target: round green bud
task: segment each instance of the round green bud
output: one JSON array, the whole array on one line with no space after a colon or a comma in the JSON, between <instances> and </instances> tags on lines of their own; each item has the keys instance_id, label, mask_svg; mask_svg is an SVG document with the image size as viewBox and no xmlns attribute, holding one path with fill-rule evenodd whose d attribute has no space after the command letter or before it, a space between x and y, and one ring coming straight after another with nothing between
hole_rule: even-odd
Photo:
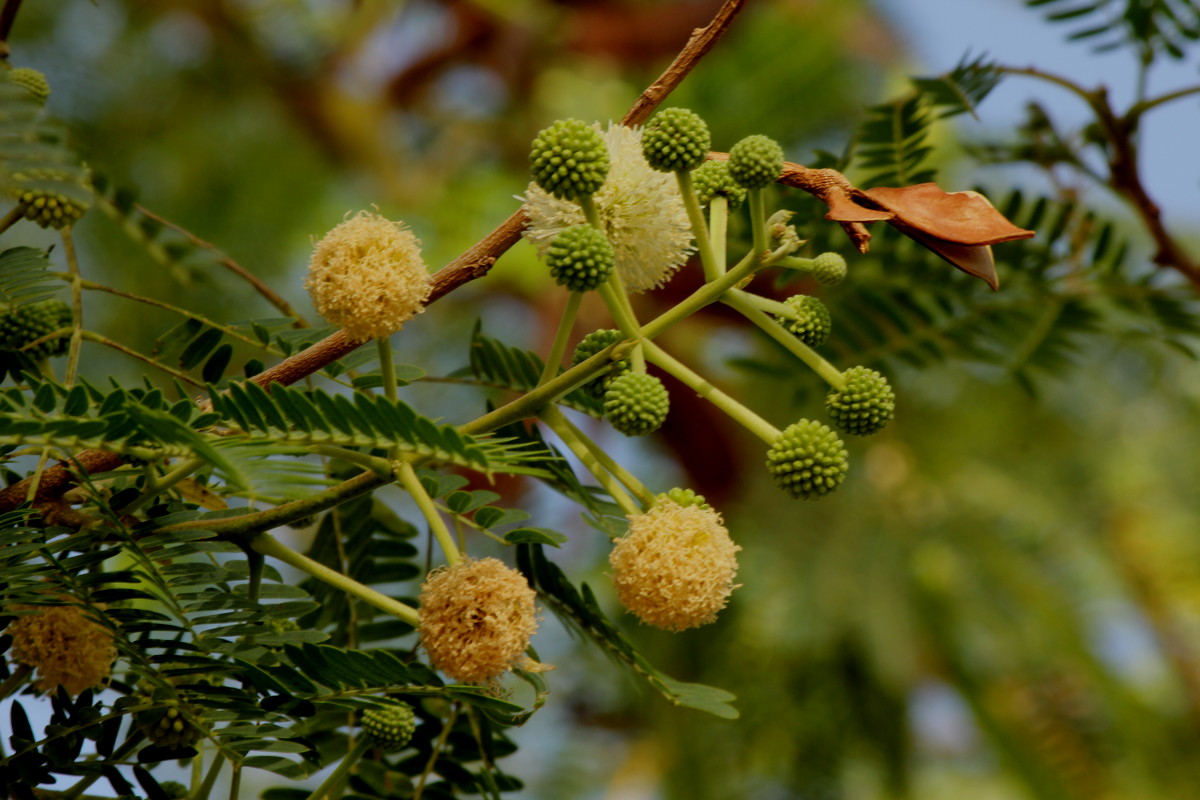
<instances>
[{"instance_id":1,"label":"round green bud","mask_svg":"<svg viewBox=\"0 0 1200 800\"><path fill-rule=\"evenodd\" d=\"M767 467L779 487L798 499L815 499L834 491L844 479L848 468L847 452L836 432L821 423L811 420L803 419L784 430L770 447L767 456Z\"/></svg>"},{"instance_id":2,"label":"round green bud","mask_svg":"<svg viewBox=\"0 0 1200 800\"><path fill-rule=\"evenodd\" d=\"M729 171L734 181L747 189L761 189L775 181L782 172L783 152L779 144L772 139L762 135L752 135L741 140L732 147L729 153Z\"/></svg>"},{"instance_id":3,"label":"round green bud","mask_svg":"<svg viewBox=\"0 0 1200 800\"><path fill-rule=\"evenodd\" d=\"M730 211L737 209L746 200L747 190L736 183L730 175L728 163L724 161L707 161L691 173L693 187L702 206L709 205L715 196L725 196Z\"/></svg>"},{"instance_id":4,"label":"round green bud","mask_svg":"<svg viewBox=\"0 0 1200 800\"><path fill-rule=\"evenodd\" d=\"M826 404L829 415L838 429L846 433L856 435L869 435L882 429L894 417L895 395L886 378L877 371L861 366L855 366L843 372L846 387L841 391L831 390L827 396Z\"/></svg>"},{"instance_id":5,"label":"round green bud","mask_svg":"<svg viewBox=\"0 0 1200 800\"><path fill-rule=\"evenodd\" d=\"M619 376L612 380L605 395L604 404L605 414L615 429L628 436L639 436L646 435L658 429L665 419L669 409L669 395L659 378L647 374L630 372Z\"/></svg>"},{"instance_id":6,"label":"round green bud","mask_svg":"<svg viewBox=\"0 0 1200 800\"><path fill-rule=\"evenodd\" d=\"M824 286L836 286L844 280L847 274L847 265L843 256L835 252L826 252L818 255L814 258L811 273L818 283Z\"/></svg>"},{"instance_id":7,"label":"round green bud","mask_svg":"<svg viewBox=\"0 0 1200 800\"><path fill-rule=\"evenodd\" d=\"M596 289L607 281L615 266L615 251L603 232L587 223L566 228L551 241L544 258L556 282L574 292L582 292Z\"/></svg>"},{"instance_id":8,"label":"round green bud","mask_svg":"<svg viewBox=\"0 0 1200 800\"><path fill-rule=\"evenodd\" d=\"M87 209L63 194L41 189L25 189L18 194L18 204L24 216L44 228L52 227L60 229L76 222Z\"/></svg>"},{"instance_id":9,"label":"round green bud","mask_svg":"<svg viewBox=\"0 0 1200 800\"><path fill-rule=\"evenodd\" d=\"M788 298L785 303L794 313L794 317L778 317L785 328L806 344L813 347L818 347L824 344L831 331L831 317L824 303L816 296L799 294Z\"/></svg>"},{"instance_id":10,"label":"round green bud","mask_svg":"<svg viewBox=\"0 0 1200 800\"><path fill-rule=\"evenodd\" d=\"M415 729L416 721L413 708L406 704L381 708L368 709L363 714L361 724L363 731L374 745L385 752L395 752L401 750L411 739Z\"/></svg>"},{"instance_id":11,"label":"round green bud","mask_svg":"<svg viewBox=\"0 0 1200 800\"><path fill-rule=\"evenodd\" d=\"M697 506L708 511L711 507L706 501L704 497L693 490L676 487L657 495L658 499L671 501L682 507Z\"/></svg>"},{"instance_id":12,"label":"round green bud","mask_svg":"<svg viewBox=\"0 0 1200 800\"><path fill-rule=\"evenodd\" d=\"M37 70L30 68L23 67L9 70L7 76L9 81L22 87L36 99L38 103L44 105L52 91L44 74Z\"/></svg>"},{"instance_id":13,"label":"round green bud","mask_svg":"<svg viewBox=\"0 0 1200 800\"><path fill-rule=\"evenodd\" d=\"M19 306L0 315L0 350L21 350L33 341L72 324L73 316L71 308L61 300L50 299ZM61 336L38 345L24 352L35 360L63 355L69 347L69 337Z\"/></svg>"},{"instance_id":14,"label":"round green bud","mask_svg":"<svg viewBox=\"0 0 1200 800\"><path fill-rule=\"evenodd\" d=\"M642 138L643 154L647 162L653 169L662 172L691 171L704 163L711 146L711 137L707 126L701 117L688 109L678 108L669 108L659 111L645 127Z\"/></svg>"},{"instance_id":15,"label":"round green bud","mask_svg":"<svg viewBox=\"0 0 1200 800\"><path fill-rule=\"evenodd\" d=\"M176 781L164 781L159 784L170 800L181 800L187 796L189 792L188 787L181 783Z\"/></svg>"},{"instance_id":16,"label":"round green bud","mask_svg":"<svg viewBox=\"0 0 1200 800\"><path fill-rule=\"evenodd\" d=\"M153 745L163 748L174 749L189 747L197 743L203 736L203 731L188 719L181 707L172 706L167 708L143 713L140 718L142 731ZM197 710L189 705L182 707L193 714Z\"/></svg>"},{"instance_id":17,"label":"round green bud","mask_svg":"<svg viewBox=\"0 0 1200 800\"><path fill-rule=\"evenodd\" d=\"M613 344L624 339L619 330L603 329L588 333L576 346L571 359L572 367L579 364ZM631 363L627 357L614 362L609 371L583 385L584 390L596 397L602 397L610 384L615 378L629 371Z\"/></svg>"},{"instance_id":18,"label":"round green bud","mask_svg":"<svg viewBox=\"0 0 1200 800\"><path fill-rule=\"evenodd\" d=\"M530 160L532 176L539 187L557 198L573 200L594 194L603 184L609 169L609 159L601 134L592 126L575 118L556 122L539 133L532 143Z\"/></svg>"}]
</instances>

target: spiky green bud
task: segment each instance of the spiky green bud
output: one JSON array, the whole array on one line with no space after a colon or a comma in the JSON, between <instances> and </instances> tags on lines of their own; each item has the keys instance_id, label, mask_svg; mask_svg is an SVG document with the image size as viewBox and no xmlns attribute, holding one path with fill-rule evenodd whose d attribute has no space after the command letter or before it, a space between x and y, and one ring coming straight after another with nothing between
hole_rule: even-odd
<instances>
[{"instance_id":1,"label":"spiky green bud","mask_svg":"<svg viewBox=\"0 0 1200 800\"><path fill-rule=\"evenodd\" d=\"M780 321L784 327L809 346L818 347L824 344L831 331L831 317L824 303L816 296L799 294L788 298L784 303L794 312L794 317L780 316Z\"/></svg>"},{"instance_id":2,"label":"spiky green bud","mask_svg":"<svg viewBox=\"0 0 1200 800\"><path fill-rule=\"evenodd\" d=\"M725 196L730 211L737 209L746 200L747 190L735 182L730 174L728 163L724 161L707 161L691 173L693 187L702 206L709 205L715 196Z\"/></svg>"},{"instance_id":3,"label":"spiky green bud","mask_svg":"<svg viewBox=\"0 0 1200 800\"><path fill-rule=\"evenodd\" d=\"M732 147L729 153L729 170L734 181L747 189L761 189L775 181L782 172L783 152L779 144L772 139L762 135L752 135L741 140Z\"/></svg>"},{"instance_id":4,"label":"spiky green bud","mask_svg":"<svg viewBox=\"0 0 1200 800\"><path fill-rule=\"evenodd\" d=\"M557 283L576 293L595 289L607 281L615 266L615 251L603 232L587 223L567 227L551 241L545 256L547 264Z\"/></svg>"},{"instance_id":5,"label":"spiky green bud","mask_svg":"<svg viewBox=\"0 0 1200 800\"><path fill-rule=\"evenodd\" d=\"M395 706L369 709L363 713L361 724L364 732L374 745L385 752L395 752L401 750L411 739L415 729L416 721L413 708L406 703Z\"/></svg>"},{"instance_id":6,"label":"spiky green bud","mask_svg":"<svg viewBox=\"0 0 1200 800\"><path fill-rule=\"evenodd\" d=\"M65 303L55 298L19 306L0 315L0 350L22 350L25 346L46 335L71 325L73 320L72 309ZM23 351L34 360L62 355L69 347L69 337L62 336Z\"/></svg>"},{"instance_id":7,"label":"spiky green bud","mask_svg":"<svg viewBox=\"0 0 1200 800\"><path fill-rule=\"evenodd\" d=\"M794 497L802 499L814 499L834 491L844 479L848 468L848 454L836 432L821 423L811 420L803 419L785 428L768 450L767 465L777 485Z\"/></svg>"},{"instance_id":8,"label":"spiky green bud","mask_svg":"<svg viewBox=\"0 0 1200 800\"><path fill-rule=\"evenodd\" d=\"M44 74L32 68L23 67L9 70L7 76L9 81L20 86L36 99L38 103L44 105L52 91Z\"/></svg>"},{"instance_id":9,"label":"spiky green bud","mask_svg":"<svg viewBox=\"0 0 1200 800\"><path fill-rule=\"evenodd\" d=\"M831 390L827 396L826 404L829 415L838 429L846 433L856 435L869 435L882 429L894 417L895 395L886 378L877 371L861 366L856 366L844 371L845 388L841 391Z\"/></svg>"},{"instance_id":10,"label":"spiky green bud","mask_svg":"<svg viewBox=\"0 0 1200 800\"><path fill-rule=\"evenodd\" d=\"M642 138L643 154L648 164L654 169L661 172L690 171L704 163L711 145L711 138L707 125L701 117L688 109L678 108L669 108L659 111L645 127Z\"/></svg>"},{"instance_id":11,"label":"spiky green bud","mask_svg":"<svg viewBox=\"0 0 1200 800\"><path fill-rule=\"evenodd\" d=\"M59 229L72 224L80 218L87 209L64 194L39 188L22 190L18 196L18 203L24 216L44 228L52 227Z\"/></svg>"},{"instance_id":12,"label":"spiky green bud","mask_svg":"<svg viewBox=\"0 0 1200 800\"><path fill-rule=\"evenodd\" d=\"M532 143L530 160L532 177L543 190L561 199L574 200L594 194L603 185L609 169L609 157L600 133L592 126L578 119L559 120L540 132Z\"/></svg>"},{"instance_id":13,"label":"spiky green bud","mask_svg":"<svg viewBox=\"0 0 1200 800\"><path fill-rule=\"evenodd\" d=\"M139 719L143 732L153 745L163 748L174 749L189 747L198 742L204 736L204 731L189 720L189 716L194 716L197 710L188 704L183 706L171 706L164 709L156 709L140 714Z\"/></svg>"},{"instance_id":14,"label":"spiky green bud","mask_svg":"<svg viewBox=\"0 0 1200 800\"><path fill-rule=\"evenodd\" d=\"M619 330L603 329L588 333L576 346L571 359L572 367L579 364L613 344L624 339ZM629 371L631 363L627 357L614 362L609 371L583 385L584 390L596 397L602 397L610 384L615 378Z\"/></svg>"},{"instance_id":15,"label":"spiky green bud","mask_svg":"<svg viewBox=\"0 0 1200 800\"><path fill-rule=\"evenodd\" d=\"M646 435L658 429L665 419L669 409L669 395L659 378L647 374L630 372L619 376L610 383L604 399L605 414L615 429L628 436L639 436Z\"/></svg>"},{"instance_id":16,"label":"spiky green bud","mask_svg":"<svg viewBox=\"0 0 1200 800\"><path fill-rule=\"evenodd\" d=\"M836 286L844 280L847 274L847 265L843 256L835 252L826 252L818 255L814 258L811 273L816 280L823 286Z\"/></svg>"},{"instance_id":17,"label":"spiky green bud","mask_svg":"<svg viewBox=\"0 0 1200 800\"><path fill-rule=\"evenodd\" d=\"M682 507L696 506L708 510L712 508L706 501L704 497L691 489L680 488L676 487L671 489L666 492L660 493L656 496L659 500L667 500L673 502Z\"/></svg>"}]
</instances>

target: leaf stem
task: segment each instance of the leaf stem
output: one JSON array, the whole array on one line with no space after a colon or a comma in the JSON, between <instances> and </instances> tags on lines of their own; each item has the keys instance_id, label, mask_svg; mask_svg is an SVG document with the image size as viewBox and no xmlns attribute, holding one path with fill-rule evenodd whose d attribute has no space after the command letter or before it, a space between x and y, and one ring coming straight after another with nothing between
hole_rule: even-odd
<instances>
[{"instance_id":1,"label":"leaf stem","mask_svg":"<svg viewBox=\"0 0 1200 800\"><path fill-rule=\"evenodd\" d=\"M714 271L716 277L725 273L727 266L727 235L729 206L727 197L723 195L715 195L710 201L709 207L710 223L710 240L716 267Z\"/></svg>"},{"instance_id":2,"label":"leaf stem","mask_svg":"<svg viewBox=\"0 0 1200 800\"><path fill-rule=\"evenodd\" d=\"M643 511L656 503L655 494L649 490L633 475L626 470L571 421L555 407L555 411L559 413L563 424L591 453L601 465L635 495L643 505Z\"/></svg>"},{"instance_id":3,"label":"leaf stem","mask_svg":"<svg viewBox=\"0 0 1200 800\"><path fill-rule=\"evenodd\" d=\"M449 565L453 566L461 561L462 557L452 535L410 463L400 463L395 470L395 474L400 484L410 495L427 521Z\"/></svg>"},{"instance_id":4,"label":"leaf stem","mask_svg":"<svg viewBox=\"0 0 1200 800\"><path fill-rule=\"evenodd\" d=\"M273 557L357 598L416 627L420 621L419 614L417 610L358 582L284 545L268 533L264 532L259 534L251 541L250 546L256 551L264 555Z\"/></svg>"},{"instance_id":5,"label":"leaf stem","mask_svg":"<svg viewBox=\"0 0 1200 800\"><path fill-rule=\"evenodd\" d=\"M63 385L69 388L73 385L77 376L79 361L83 339L83 317L81 276L72 233L72 226L68 225L60 230L71 283L71 291L73 314L73 328L68 351L68 360Z\"/></svg>"},{"instance_id":6,"label":"leaf stem","mask_svg":"<svg viewBox=\"0 0 1200 800\"><path fill-rule=\"evenodd\" d=\"M542 410L540 417L558 436L561 440L581 462L626 513L635 515L643 512L621 486L614 476L600 463L595 454L576 434L567 423L566 419L555 406L551 405Z\"/></svg>"},{"instance_id":7,"label":"leaf stem","mask_svg":"<svg viewBox=\"0 0 1200 800\"><path fill-rule=\"evenodd\" d=\"M705 379L680 362L654 343L646 341L645 346L649 360L674 376L768 444L773 443L780 434L779 430L733 398L715 387Z\"/></svg>"},{"instance_id":8,"label":"leaf stem","mask_svg":"<svg viewBox=\"0 0 1200 800\"><path fill-rule=\"evenodd\" d=\"M224 752L219 751L215 751L213 760L204 776L203 782L189 795L188 800L207 800L215 784L220 771L224 764L225 758Z\"/></svg>"},{"instance_id":9,"label":"leaf stem","mask_svg":"<svg viewBox=\"0 0 1200 800\"><path fill-rule=\"evenodd\" d=\"M721 271L700 203L695 191L690 171L678 170L675 174L684 206L687 212L697 246L704 274L707 281L713 281Z\"/></svg>"},{"instance_id":10,"label":"leaf stem","mask_svg":"<svg viewBox=\"0 0 1200 800\"><path fill-rule=\"evenodd\" d=\"M646 339L654 339L670 327L704 307L719 300L724 292L732 288L762 268L762 264L753 258L753 254L748 254L733 269L701 287L675 306L649 322L640 329L640 336Z\"/></svg>"},{"instance_id":11,"label":"leaf stem","mask_svg":"<svg viewBox=\"0 0 1200 800\"><path fill-rule=\"evenodd\" d=\"M838 392L845 389L845 381L840 371L813 350L744 298L744 293L735 290L727 293L723 300L728 305L738 311L801 360Z\"/></svg>"},{"instance_id":12,"label":"leaf stem","mask_svg":"<svg viewBox=\"0 0 1200 800\"><path fill-rule=\"evenodd\" d=\"M766 231L765 194L764 189L749 189L748 194L748 207L751 223L753 253L758 254L765 253L768 248Z\"/></svg>"},{"instance_id":13,"label":"leaf stem","mask_svg":"<svg viewBox=\"0 0 1200 800\"><path fill-rule=\"evenodd\" d=\"M371 745L370 740L365 736L360 736L352 748L351 747L338 765L314 791L308 796L307 800L322 800L325 796L335 792L352 767L362 758Z\"/></svg>"},{"instance_id":14,"label":"leaf stem","mask_svg":"<svg viewBox=\"0 0 1200 800\"><path fill-rule=\"evenodd\" d=\"M18 203L0 219L0 234L6 231L19 221L24 218L24 212L22 204Z\"/></svg>"},{"instance_id":15,"label":"leaf stem","mask_svg":"<svg viewBox=\"0 0 1200 800\"><path fill-rule=\"evenodd\" d=\"M551 349L538 382L539 386L545 383L558 374L566 348L582 299L583 293L571 291L568 295L567 303L562 313Z\"/></svg>"}]
</instances>

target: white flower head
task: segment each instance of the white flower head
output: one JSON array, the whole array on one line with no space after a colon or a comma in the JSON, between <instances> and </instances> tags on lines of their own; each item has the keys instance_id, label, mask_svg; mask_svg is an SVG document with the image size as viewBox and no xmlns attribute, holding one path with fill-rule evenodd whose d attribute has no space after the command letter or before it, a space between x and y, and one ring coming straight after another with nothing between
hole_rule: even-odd
<instances>
[{"instance_id":1,"label":"white flower head","mask_svg":"<svg viewBox=\"0 0 1200 800\"><path fill-rule=\"evenodd\" d=\"M606 181L593 198L602 224L615 252L615 269L629 292L643 292L663 285L688 258L693 250L691 226L674 175L653 170L644 159L641 145L642 129L610 124L603 136L610 160L610 169ZM577 203L554 197L531 182L523 202L529 223L523 234L543 254L556 235L569 226L587 222Z\"/></svg>"}]
</instances>

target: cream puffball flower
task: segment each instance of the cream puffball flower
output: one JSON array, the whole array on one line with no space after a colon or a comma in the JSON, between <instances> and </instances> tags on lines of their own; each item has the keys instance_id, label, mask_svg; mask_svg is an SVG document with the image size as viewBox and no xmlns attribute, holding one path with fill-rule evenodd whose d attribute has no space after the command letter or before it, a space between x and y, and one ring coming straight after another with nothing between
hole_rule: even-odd
<instances>
[{"instance_id":1,"label":"cream puffball flower","mask_svg":"<svg viewBox=\"0 0 1200 800\"><path fill-rule=\"evenodd\" d=\"M525 651L536 628L535 593L522 574L493 557L477 560L464 560L452 566L431 572L421 588L419 634L421 643L434 666L455 680L470 682L486 682L494 679L515 666L533 671L547 668L526 657Z\"/></svg>"},{"instance_id":2,"label":"cream puffball flower","mask_svg":"<svg viewBox=\"0 0 1200 800\"><path fill-rule=\"evenodd\" d=\"M697 505L684 506L670 500L663 500L648 512L630 517L630 526L625 536L617 540L610 556L614 582L620 603L644 622L667 630L678 631L713 622L736 586L733 582L737 569L736 552L742 549L731 540L719 514L710 508Z\"/></svg>"},{"instance_id":3,"label":"cream puffball flower","mask_svg":"<svg viewBox=\"0 0 1200 800\"><path fill-rule=\"evenodd\" d=\"M330 324L341 327L350 338L360 341L389 336L400 329L407 320L423 310L431 290L431 278L421 258L418 241L410 230L377 214L361 210L331 230L315 245L305 285L318 312Z\"/></svg>"},{"instance_id":4,"label":"cream puffball flower","mask_svg":"<svg viewBox=\"0 0 1200 800\"><path fill-rule=\"evenodd\" d=\"M36 685L40 690L53 693L61 686L70 696L77 696L87 689L103 685L109 676L117 654L110 631L91 620L78 605L36 607L29 613L18 616L6 629L12 640L11 654L13 661L37 669ZM30 609L30 606L17 606L13 610Z\"/></svg>"},{"instance_id":5,"label":"cream puffball flower","mask_svg":"<svg viewBox=\"0 0 1200 800\"><path fill-rule=\"evenodd\" d=\"M593 198L604 229L615 251L615 269L629 292L643 292L663 285L688 258L693 250L691 226L673 174L658 172L651 168L642 154L642 129L610 124L603 136L610 162L607 179ZM530 222L522 235L544 253L556 235L568 227L587 222L579 204L554 197L532 182L526 192L524 208Z\"/></svg>"}]
</instances>

